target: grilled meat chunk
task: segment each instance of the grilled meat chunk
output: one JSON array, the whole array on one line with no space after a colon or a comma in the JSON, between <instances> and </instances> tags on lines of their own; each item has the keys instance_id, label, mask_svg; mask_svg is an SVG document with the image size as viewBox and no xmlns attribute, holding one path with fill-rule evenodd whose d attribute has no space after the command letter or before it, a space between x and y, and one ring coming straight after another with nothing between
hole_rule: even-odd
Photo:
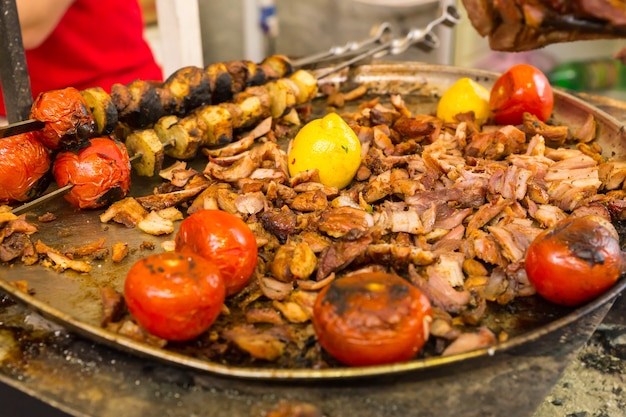
<instances>
[{"instance_id":1,"label":"grilled meat chunk","mask_svg":"<svg viewBox=\"0 0 626 417\"><path fill-rule=\"evenodd\" d=\"M582 0L563 1L545 0L462 0L463 4L474 27L480 35L489 39L490 46L493 50L506 51L523 51L537 49L550 44L583 40L619 38L626 37L626 2L622 0L596 0L592 1Z\"/></svg>"}]
</instances>

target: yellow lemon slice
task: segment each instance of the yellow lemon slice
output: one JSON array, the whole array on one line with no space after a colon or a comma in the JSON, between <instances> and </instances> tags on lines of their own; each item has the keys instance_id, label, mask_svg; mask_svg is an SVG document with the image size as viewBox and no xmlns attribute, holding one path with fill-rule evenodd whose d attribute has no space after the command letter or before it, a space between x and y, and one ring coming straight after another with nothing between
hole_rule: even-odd
<instances>
[{"instance_id":1,"label":"yellow lemon slice","mask_svg":"<svg viewBox=\"0 0 626 417\"><path fill-rule=\"evenodd\" d=\"M469 78L465 77L460 79L447 90L442 96L438 104L436 113L437 117L443 119L445 122L452 123L456 122L455 116L460 113L465 113L473 110L475 116L476 122L480 126L486 122L490 116L489 99L490 94L488 89Z\"/></svg>"},{"instance_id":2,"label":"yellow lemon slice","mask_svg":"<svg viewBox=\"0 0 626 417\"><path fill-rule=\"evenodd\" d=\"M361 163L361 143L352 128L336 113L330 113L320 119L313 120L302 127L293 140L289 149L288 158L289 174L293 176L301 172L314 169L318 170L321 183L328 186L333 186L340 189L346 187L354 177Z\"/></svg>"}]
</instances>

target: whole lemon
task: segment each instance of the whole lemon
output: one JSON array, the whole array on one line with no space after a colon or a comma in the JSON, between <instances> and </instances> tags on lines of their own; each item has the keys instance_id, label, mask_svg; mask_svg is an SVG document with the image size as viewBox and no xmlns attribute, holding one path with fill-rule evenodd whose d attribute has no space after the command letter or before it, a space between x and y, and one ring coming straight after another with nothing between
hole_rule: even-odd
<instances>
[{"instance_id":1,"label":"whole lemon","mask_svg":"<svg viewBox=\"0 0 626 417\"><path fill-rule=\"evenodd\" d=\"M289 149L288 158L289 174L293 176L301 172L314 169L318 170L321 183L328 186L336 187L340 189L346 187L354 177L361 163L361 143L352 128L336 113L329 113L322 118L313 120L304 125L293 140Z\"/></svg>"},{"instance_id":2,"label":"whole lemon","mask_svg":"<svg viewBox=\"0 0 626 417\"><path fill-rule=\"evenodd\" d=\"M488 89L469 78L465 77L455 82L449 89L445 91L438 103L436 114L438 118L443 119L445 122L452 123L456 122L455 116L460 113L465 113L473 110L475 116L476 122L480 126L486 122L490 116L489 99L490 93Z\"/></svg>"}]
</instances>

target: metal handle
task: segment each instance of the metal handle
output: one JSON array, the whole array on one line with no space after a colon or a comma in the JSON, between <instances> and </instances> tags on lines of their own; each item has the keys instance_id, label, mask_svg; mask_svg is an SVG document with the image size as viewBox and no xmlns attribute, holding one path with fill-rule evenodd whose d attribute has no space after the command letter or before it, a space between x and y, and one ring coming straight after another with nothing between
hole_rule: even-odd
<instances>
[{"instance_id":1,"label":"metal handle","mask_svg":"<svg viewBox=\"0 0 626 417\"><path fill-rule=\"evenodd\" d=\"M370 31L370 37L361 41L353 41L341 46L337 46L331 47L328 51L322 52L292 61L293 66L299 67L319 62L319 61L330 58L338 58L345 54L352 53L369 46L380 42L385 41L391 30L391 26L387 21L372 27Z\"/></svg>"},{"instance_id":2,"label":"metal handle","mask_svg":"<svg viewBox=\"0 0 626 417\"><path fill-rule=\"evenodd\" d=\"M2 82L3 96L9 124L28 119L33 100L32 93L23 44L21 32L15 0L0 0L0 79Z\"/></svg>"},{"instance_id":3,"label":"metal handle","mask_svg":"<svg viewBox=\"0 0 626 417\"><path fill-rule=\"evenodd\" d=\"M460 15L455 6L449 5L443 8L439 16L424 27L411 30L405 37L393 39L387 41L329 69L316 73L316 77L320 79L324 78L338 71L370 57L380 58L388 54L397 55L403 53L411 46L420 44L430 48L436 48L440 45L439 38L432 32L439 24L454 25L460 21Z\"/></svg>"}]
</instances>

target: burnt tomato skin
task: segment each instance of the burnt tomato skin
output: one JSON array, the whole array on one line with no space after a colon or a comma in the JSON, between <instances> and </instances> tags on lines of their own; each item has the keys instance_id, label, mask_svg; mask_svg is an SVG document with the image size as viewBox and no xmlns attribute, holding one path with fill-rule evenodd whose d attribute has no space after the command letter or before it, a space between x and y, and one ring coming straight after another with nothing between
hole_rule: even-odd
<instances>
[{"instance_id":1,"label":"burnt tomato skin","mask_svg":"<svg viewBox=\"0 0 626 417\"><path fill-rule=\"evenodd\" d=\"M619 278L624 265L619 243L614 233L591 216L576 218L569 218L560 222L554 227L543 232L534 239L527 250L525 268L528 278L540 296L556 304L567 306L576 306L593 299L610 288Z\"/></svg>"},{"instance_id":2,"label":"burnt tomato skin","mask_svg":"<svg viewBox=\"0 0 626 417\"><path fill-rule=\"evenodd\" d=\"M208 329L219 315L225 298L225 288L219 269L214 264L198 255L167 252L148 256L139 260L129 269L124 285L124 298L129 311L138 323L153 335L172 341L181 341L190 340L198 336Z\"/></svg>"},{"instance_id":3,"label":"burnt tomato skin","mask_svg":"<svg viewBox=\"0 0 626 417\"><path fill-rule=\"evenodd\" d=\"M10 204L16 202L24 202L37 195L40 190L39 183L48 184L46 174L50 171L51 161L48 149L36 139L33 132L11 136L0 140L0 204Z\"/></svg>"},{"instance_id":4,"label":"burnt tomato skin","mask_svg":"<svg viewBox=\"0 0 626 417\"><path fill-rule=\"evenodd\" d=\"M179 252L191 251L204 257L214 263L220 270L225 283L227 296L233 295L243 289L251 279L257 264L257 256L258 252L255 235L244 221L235 215L221 210L198 210L183 220L175 237L175 250Z\"/></svg>"},{"instance_id":5,"label":"burnt tomato skin","mask_svg":"<svg viewBox=\"0 0 626 417\"><path fill-rule=\"evenodd\" d=\"M397 275L380 272L360 272L334 280L320 292L314 305L313 316L313 326L320 345L332 356L339 361L350 366L364 366L402 362L412 359L421 349L429 337L432 314L430 301L418 289Z\"/></svg>"},{"instance_id":6,"label":"burnt tomato skin","mask_svg":"<svg viewBox=\"0 0 626 417\"><path fill-rule=\"evenodd\" d=\"M35 99L30 111L30 118L45 122L45 126L38 133L38 139L48 148L54 150L64 149L79 145L87 138L94 135L96 126L92 115L85 100L80 91L73 87L68 87L62 89L52 90L40 93Z\"/></svg>"},{"instance_id":7,"label":"burnt tomato skin","mask_svg":"<svg viewBox=\"0 0 626 417\"><path fill-rule=\"evenodd\" d=\"M549 81L543 72L533 66L526 64L517 64L510 68L497 78L491 89L489 101L494 120L497 124L508 125L518 125L523 123L523 116L525 112L531 113L542 121L546 121L551 116L554 105L554 95Z\"/></svg>"},{"instance_id":8,"label":"burnt tomato skin","mask_svg":"<svg viewBox=\"0 0 626 417\"><path fill-rule=\"evenodd\" d=\"M56 157L53 166L53 175L60 188L68 184L73 184L72 189L65 195L65 199L75 206L81 209L88 209L101 207L125 197L130 188L131 178L131 169L129 155L124 145L112 139L104 137L90 139L87 146L77 151L61 151Z\"/></svg>"}]
</instances>

